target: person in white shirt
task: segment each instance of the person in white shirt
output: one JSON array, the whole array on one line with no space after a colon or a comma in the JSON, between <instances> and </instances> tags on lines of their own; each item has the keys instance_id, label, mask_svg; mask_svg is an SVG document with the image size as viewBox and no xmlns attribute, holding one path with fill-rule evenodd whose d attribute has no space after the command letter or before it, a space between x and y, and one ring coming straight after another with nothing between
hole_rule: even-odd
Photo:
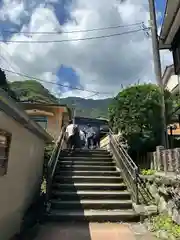
<instances>
[{"instance_id":1,"label":"person in white shirt","mask_svg":"<svg viewBox=\"0 0 180 240\"><path fill-rule=\"evenodd\" d=\"M76 126L71 119L69 122L69 124L66 128L66 133L67 143L67 147L68 149L72 149L73 148L74 150L76 143L75 134L75 130Z\"/></svg>"},{"instance_id":2,"label":"person in white shirt","mask_svg":"<svg viewBox=\"0 0 180 240\"><path fill-rule=\"evenodd\" d=\"M84 147L86 142L86 138L84 133L81 129L79 132L80 133L81 147Z\"/></svg>"}]
</instances>

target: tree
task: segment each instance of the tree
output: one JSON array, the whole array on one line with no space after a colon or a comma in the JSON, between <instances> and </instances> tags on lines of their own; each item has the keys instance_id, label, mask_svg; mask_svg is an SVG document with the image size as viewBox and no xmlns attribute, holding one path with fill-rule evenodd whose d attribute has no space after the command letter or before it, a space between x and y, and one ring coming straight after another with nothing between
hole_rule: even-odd
<instances>
[{"instance_id":1,"label":"tree","mask_svg":"<svg viewBox=\"0 0 180 240\"><path fill-rule=\"evenodd\" d=\"M18 99L15 93L13 93L15 92L10 89L12 88L10 88L6 78L6 76L4 72L4 70L3 72L0 68L0 88L1 88L8 93L8 95L14 99L14 100L18 101Z\"/></svg>"},{"instance_id":2,"label":"tree","mask_svg":"<svg viewBox=\"0 0 180 240\"><path fill-rule=\"evenodd\" d=\"M156 146L160 144L161 140L161 129L162 129L160 112L161 104L161 94L160 90L158 86L153 84L143 84L145 85L140 85L129 87L120 92L113 100L109 108L109 118L110 124L114 131L120 131L127 140L129 145L133 151L152 151ZM170 92L165 91L166 117L167 123L170 123L170 117L173 110L173 101Z\"/></svg>"}]
</instances>

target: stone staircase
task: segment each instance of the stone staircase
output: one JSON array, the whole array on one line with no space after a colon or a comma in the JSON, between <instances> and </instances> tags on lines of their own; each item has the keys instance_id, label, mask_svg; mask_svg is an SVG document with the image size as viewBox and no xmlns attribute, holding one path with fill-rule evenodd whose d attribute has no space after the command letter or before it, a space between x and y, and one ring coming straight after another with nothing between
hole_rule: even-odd
<instances>
[{"instance_id":1,"label":"stone staircase","mask_svg":"<svg viewBox=\"0 0 180 240\"><path fill-rule=\"evenodd\" d=\"M50 200L51 204L50 210L47 214L48 220L61 221L80 221L84 220L97 222L102 221L135 221L139 220L139 216L134 211L132 205L131 196L126 187L121 176L121 172L116 169L115 163L109 153L104 150L80 150L72 155L68 155L66 151L64 151L59 160L53 181L51 196Z\"/></svg>"}]
</instances>

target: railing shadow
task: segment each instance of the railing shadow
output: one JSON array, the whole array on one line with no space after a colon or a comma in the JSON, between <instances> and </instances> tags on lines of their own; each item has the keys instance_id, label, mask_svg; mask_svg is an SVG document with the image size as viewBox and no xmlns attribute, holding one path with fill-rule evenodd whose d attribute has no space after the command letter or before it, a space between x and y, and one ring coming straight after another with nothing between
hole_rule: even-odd
<instances>
[{"instance_id":1,"label":"railing shadow","mask_svg":"<svg viewBox=\"0 0 180 240\"><path fill-rule=\"evenodd\" d=\"M148 188L147 189L146 184L142 178L138 175L137 179L138 183L139 195L139 199L141 196L141 198L140 202L146 205L154 204L155 202L155 200L153 196L150 192Z\"/></svg>"},{"instance_id":2,"label":"railing shadow","mask_svg":"<svg viewBox=\"0 0 180 240\"><path fill-rule=\"evenodd\" d=\"M62 151L59 157L59 163L56 168L54 175L55 177L52 183L52 192L59 193L51 196L53 201L54 200L58 202L50 207L54 209L64 211L68 210L68 213L72 214L72 218L66 215L61 223L54 223L53 226L54 231L53 234L53 240L60 236L64 240L77 240L82 239L87 240L91 240L91 238L89 226L89 222L84 212L84 207L81 201L86 198L82 195L80 196L78 191L82 191L82 189L77 187L73 177L75 176L74 167L75 162L73 161L73 157L77 157L78 152L77 150L68 155L70 163L69 164L63 163L63 157L67 155L67 151ZM77 217L73 217L73 213L75 213ZM72 159L70 158L72 155Z\"/></svg>"}]
</instances>

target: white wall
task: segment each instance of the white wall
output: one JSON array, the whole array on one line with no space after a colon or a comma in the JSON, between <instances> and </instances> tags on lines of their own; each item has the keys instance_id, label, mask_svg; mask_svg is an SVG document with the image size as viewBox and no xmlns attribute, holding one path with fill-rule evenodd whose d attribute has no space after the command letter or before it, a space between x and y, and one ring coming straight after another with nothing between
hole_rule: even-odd
<instances>
[{"instance_id":1,"label":"white wall","mask_svg":"<svg viewBox=\"0 0 180 240\"><path fill-rule=\"evenodd\" d=\"M20 230L21 221L24 213L30 204L35 193L39 188L42 175L44 156L44 148L45 142L27 129L17 122L12 118L4 113L5 112L0 111L0 129L5 130L12 134L12 138L11 142L8 163L7 175L0 176L0 240L7 240L13 235Z\"/></svg>"},{"instance_id":2,"label":"white wall","mask_svg":"<svg viewBox=\"0 0 180 240\"><path fill-rule=\"evenodd\" d=\"M177 75L173 75L169 78L166 88L170 91L172 91L178 84L178 76Z\"/></svg>"}]
</instances>

